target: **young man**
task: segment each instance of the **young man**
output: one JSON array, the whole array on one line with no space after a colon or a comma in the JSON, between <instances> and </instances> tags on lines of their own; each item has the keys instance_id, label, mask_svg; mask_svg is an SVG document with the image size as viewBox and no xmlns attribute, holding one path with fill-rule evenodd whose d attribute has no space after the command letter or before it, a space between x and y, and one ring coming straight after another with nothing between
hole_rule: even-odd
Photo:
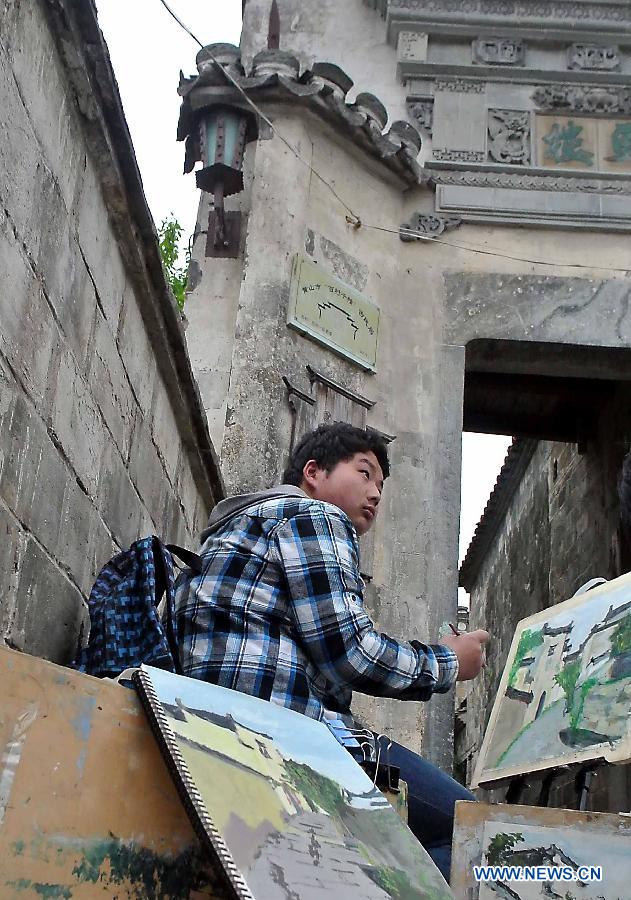
<instances>
[{"instance_id":1,"label":"young man","mask_svg":"<svg viewBox=\"0 0 631 900\"><path fill-rule=\"evenodd\" d=\"M442 638L440 644L426 645L414 639L404 643L377 632L363 605L358 540L374 523L389 465L385 443L375 435L341 422L309 432L295 448L280 487L223 501L214 509L202 538L203 575L180 575L176 597L177 625L184 674L262 698L318 719L358 727L351 713L352 691L404 700L424 700L450 689L456 681L475 677L482 664L482 646L489 636L483 631ZM394 743L390 751L390 762L401 767L401 775L409 784L409 825L448 879L454 800L474 798L460 785L410 751Z\"/></svg>"}]
</instances>

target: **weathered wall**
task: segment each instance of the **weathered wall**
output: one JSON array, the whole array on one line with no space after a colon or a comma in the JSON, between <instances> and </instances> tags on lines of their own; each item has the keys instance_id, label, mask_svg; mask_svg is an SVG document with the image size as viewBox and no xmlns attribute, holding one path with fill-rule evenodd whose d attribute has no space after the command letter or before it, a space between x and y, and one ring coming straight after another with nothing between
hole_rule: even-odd
<instances>
[{"instance_id":1,"label":"weathered wall","mask_svg":"<svg viewBox=\"0 0 631 900\"><path fill-rule=\"evenodd\" d=\"M483 679L471 684L467 693L467 727L460 746L466 752L468 776L472 773L502 674L517 621L568 598L583 584L593 577L613 578L622 574L619 539L620 516L617 484L623 459L631 440L631 408L627 389L619 389L603 409L594 438L580 449L574 444L543 442L539 444L511 500L507 513L496 526L486 516L479 528L498 527L491 547L476 566L471 589L471 628L486 627L494 634L487 653L487 664ZM627 809L631 799L625 786L628 775L611 767L598 777L591 798L589 808L616 811ZM563 802L572 804L572 790L563 795Z\"/></svg>"},{"instance_id":2,"label":"weathered wall","mask_svg":"<svg viewBox=\"0 0 631 900\"><path fill-rule=\"evenodd\" d=\"M179 318L159 267L154 230L144 200L118 97L90 4L82 4L82 26L93 31L81 33L69 10L47 17L54 3L0 3L0 521L0 638L14 647L64 663L73 658L86 618L86 599L96 572L116 550L151 532L191 545L221 487L211 448L190 373ZM97 89L82 55L86 43L102 66ZM68 75L57 42L62 37L73 64ZM111 108L104 112L100 90L108 94ZM114 140L112 126L121 132Z\"/></svg>"}]
</instances>

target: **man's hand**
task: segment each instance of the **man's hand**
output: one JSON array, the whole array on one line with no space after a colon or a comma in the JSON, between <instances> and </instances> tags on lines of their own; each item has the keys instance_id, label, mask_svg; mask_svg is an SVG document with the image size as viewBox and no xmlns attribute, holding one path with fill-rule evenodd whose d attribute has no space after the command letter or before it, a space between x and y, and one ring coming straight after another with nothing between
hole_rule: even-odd
<instances>
[{"instance_id":1,"label":"man's hand","mask_svg":"<svg viewBox=\"0 0 631 900\"><path fill-rule=\"evenodd\" d=\"M470 680L477 676L484 663L484 644L488 641L490 636L487 631L480 629L469 633L465 632L455 635L448 634L440 639L440 643L448 647L457 655L459 664L458 681L465 681Z\"/></svg>"}]
</instances>

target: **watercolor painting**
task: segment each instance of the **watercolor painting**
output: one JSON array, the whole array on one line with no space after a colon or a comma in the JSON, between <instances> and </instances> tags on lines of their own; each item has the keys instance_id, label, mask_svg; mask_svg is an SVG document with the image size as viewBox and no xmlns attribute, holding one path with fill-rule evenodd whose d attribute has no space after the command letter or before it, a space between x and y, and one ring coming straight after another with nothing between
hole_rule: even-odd
<instances>
[{"instance_id":1,"label":"watercolor painting","mask_svg":"<svg viewBox=\"0 0 631 900\"><path fill-rule=\"evenodd\" d=\"M598 881L568 881L556 879L540 882L487 882L480 885L479 900L494 900L498 897L510 897L514 900L540 900L541 896L560 897L564 900L625 900L631 875L631 861L629 857L631 842L628 836L590 833L588 840L572 827L560 828L519 825L503 822L486 823L483 836L482 855L483 865L537 866L578 871L582 867L590 868L597 865L603 869L603 879Z\"/></svg>"},{"instance_id":2,"label":"watercolor painting","mask_svg":"<svg viewBox=\"0 0 631 900\"><path fill-rule=\"evenodd\" d=\"M544 897L566 900L624 900L628 897L631 878L631 821L623 816L513 805L458 802L456 808L451 881L455 895L470 900L537 900ZM489 866L539 867L578 870L582 867L601 867L603 880L590 882L588 872L583 880L566 880L562 877L538 882L517 881L509 879L476 883L473 868L478 865Z\"/></svg>"},{"instance_id":3,"label":"watercolor painting","mask_svg":"<svg viewBox=\"0 0 631 900\"><path fill-rule=\"evenodd\" d=\"M625 575L523 620L518 624L482 747L473 780L475 787L527 772L599 758L614 762L624 762L631 758L629 710L631 706L631 575Z\"/></svg>"},{"instance_id":4,"label":"watercolor painting","mask_svg":"<svg viewBox=\"0 0 631 900\"><path fill-rule=\"evenodd\" d=\"M379 790L324 724L262 700L202 682L143 666L148 675L178 749L213 824L226 846L251 895L262 900L286 900L290 897L328 898L333 891L337 897L360 897L364 900L384 900L388 898L442 900L454 897L433 862Z\"/></svg>"}]
</instances>

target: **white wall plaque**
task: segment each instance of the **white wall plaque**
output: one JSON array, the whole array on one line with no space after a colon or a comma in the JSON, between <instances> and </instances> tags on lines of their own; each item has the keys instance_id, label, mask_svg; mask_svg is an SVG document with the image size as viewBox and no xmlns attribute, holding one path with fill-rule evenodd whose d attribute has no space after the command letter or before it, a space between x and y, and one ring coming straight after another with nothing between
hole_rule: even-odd
<instances>
[{"instance_id":1,"label":"white wall plaque","mask_svg":"<svg viewBox=\"0 0 631 900\"><path fill-rule=\"evenodd\" d=\"M375 372L380 311L378 307L354 289L328 273L319 265L297 253L293 265L290 290L290 299L287 323L291 327L366 369Z\"/></svg>"}]
</instances>

